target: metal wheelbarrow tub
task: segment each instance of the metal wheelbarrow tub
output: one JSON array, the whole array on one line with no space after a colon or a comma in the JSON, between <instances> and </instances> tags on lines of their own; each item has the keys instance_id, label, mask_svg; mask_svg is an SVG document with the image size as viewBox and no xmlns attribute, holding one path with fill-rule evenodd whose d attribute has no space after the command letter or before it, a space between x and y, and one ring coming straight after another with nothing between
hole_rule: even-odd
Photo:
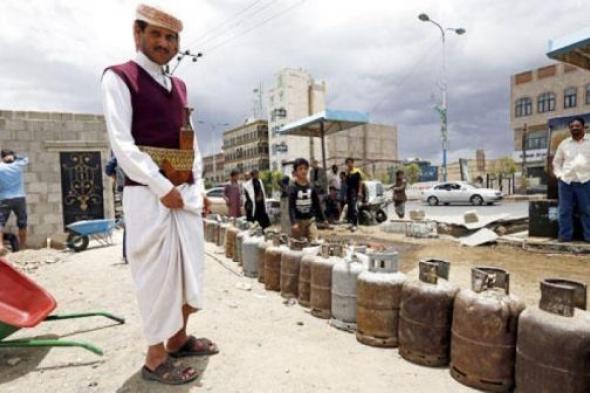
<instances>
[{"instance_id":1,"label":"metal wheelbarrow tub","mask_svg":"<svg viewBox=\"0 0 590 393\"><path fill-rule=\"evenodd\" d=\"M88 246L91 237L96 240L104 244L110 244L110 236L113 229L118 225L115 219L98 219L96 220L89 220L77 221L66 226L69 232L67 240L66 239L67 246L77 252L85 250Z\"/></svg>"},{"instance_id":2,"label":"metal wheelbarrow tub","mask_svg":"<svg viewBox=\"0 0 590 393\"><path fill-rule=\"evenodd\" d=\"M104 354L101 349L89 343L76 341L53 339L28 339L4 340L9 336L20 329L34 327L43 321L47 321L95 316L102 316L123 324L125 319L103 312L79 313L75 314L49 315L57 306L55 299L46 291L26 276L11 266L4 258L0 258L0 348L7 347L71 347L75 346L84 348L98 355Z\"/></svg>"}]
</instances>

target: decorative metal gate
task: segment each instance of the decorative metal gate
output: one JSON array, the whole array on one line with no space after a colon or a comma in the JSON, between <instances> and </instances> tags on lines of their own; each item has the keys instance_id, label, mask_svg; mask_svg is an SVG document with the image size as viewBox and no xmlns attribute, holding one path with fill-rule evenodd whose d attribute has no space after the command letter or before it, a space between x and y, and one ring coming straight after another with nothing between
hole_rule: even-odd
<instances>
[{"instance_id":1,"label":"decorative metal gate","mask_svg":"<svg viewBox=\"0 0 590 393\"><path fill-rule=\"evenodd\" d=\"M104 218L103 190L101 160L101 154L97 151L91 152L60 152L61 181L62 189L62 200L64 220L64 226L80 220L99 219Z\"/></svg>"}]
</instances>

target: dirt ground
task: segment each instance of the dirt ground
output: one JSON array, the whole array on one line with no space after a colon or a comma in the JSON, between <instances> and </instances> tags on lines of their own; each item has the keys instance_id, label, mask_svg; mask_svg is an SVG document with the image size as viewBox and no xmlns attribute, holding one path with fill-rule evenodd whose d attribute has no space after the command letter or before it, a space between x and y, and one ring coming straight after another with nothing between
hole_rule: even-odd
<instances>
[{"instance_id":1,"label":"dirt ground","mask_svg":"<svg viewBox=\"0 0 590 393\"><path fill-rule=\"evenodd\" d=\"M188 386L168 387L142 381L138 374L145 352L134 292L128 267L121 263L119 245L111 247L93 248L78 254L34 251L8 256L19 266L27 268L27 273L55 296L58 302L57 313L105 310L126 318L126 325L114 325L108 320L97 318L46 322L33 329L19 331L12 338L48 336L92 342L104 349L105 355L100 357L79 348L25 349L0 349L0 391L4 393L39 392L79 393L86 392L294 392L419 392L457 393L475 391L454 382L446 368L430 369L403 361L396 350L372 348L358 343L353 335L335 329L297 305L286 305L276 292L267 292L256 281L240 275L237 265L225 259L218 247L207 245L206 308L191 319L190 330L195 334L211 338L218 343L222 353L211 358L192 361L192 365L204 372L199 381ZM417 278L416 263L419 258L436 257L452 261L451 280L466 288L469 284L469 270L472 266L487 265L507 268L511 273L512 293L532 305L539 300L539 279L546 277L570 278L590 283L590 257L533 254L522 250L504 247L463 248L453 242L438 240L408 240L401 236L380 234L373 229L363 228L352 237L359 242L369 238L395 244L399 250L403 270L412 279Z\"/></svg>"}]
</instances>

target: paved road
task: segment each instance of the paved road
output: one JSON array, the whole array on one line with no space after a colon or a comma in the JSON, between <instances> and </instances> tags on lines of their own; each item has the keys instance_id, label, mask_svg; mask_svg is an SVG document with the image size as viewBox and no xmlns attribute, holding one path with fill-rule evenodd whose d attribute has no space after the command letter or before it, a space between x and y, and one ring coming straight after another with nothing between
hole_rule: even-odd
<instances>
[{"instance_id":1,"label":"paved road","mask_svg":"<svg viewBox=\"0 0 590 393\"><path fill-rule=\"evenodd\" d=\"M462 216L466 210L476 210L480 216L486 216L507 213L511 214L511 216L517 216L528 215L528 202L504 202L496 205L488 206L457 205L443 206L430 206L419 201L409 201L406 206L406 215L408 216L410 210L417 209L423 209L427 215L431 217L436 216ZM393 209L393 205L390 205L388 216L390 218L396 217Z\"/></svg>"}]
</instances>

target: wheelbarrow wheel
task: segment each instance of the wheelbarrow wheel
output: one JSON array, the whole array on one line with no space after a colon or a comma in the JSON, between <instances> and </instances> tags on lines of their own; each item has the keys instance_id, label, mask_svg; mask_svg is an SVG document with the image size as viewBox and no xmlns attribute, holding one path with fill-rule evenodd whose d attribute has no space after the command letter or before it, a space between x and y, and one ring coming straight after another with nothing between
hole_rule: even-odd
<instances>
[{"instance_id":1,"label":"wheelbarrow wheel","mask_svg":"<svg viewBox=\"0 0 590 393\"><path fill-rule=\"evenodd\" d=\"M84 251L82 250L88 249L87 248L89 244L89 237L84 235L74 234L76 233L70 233L66 241L68 247L72 249L77 252Z\"/></svg>"}]
</instances>

